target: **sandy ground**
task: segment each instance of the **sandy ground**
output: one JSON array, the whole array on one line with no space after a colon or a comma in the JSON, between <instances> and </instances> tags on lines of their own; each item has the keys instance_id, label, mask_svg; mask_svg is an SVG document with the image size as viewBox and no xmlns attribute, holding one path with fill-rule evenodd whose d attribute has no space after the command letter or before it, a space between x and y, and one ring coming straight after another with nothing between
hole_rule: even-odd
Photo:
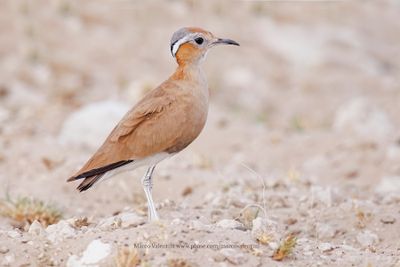
<instances>
[{"instance_id":1,"label":"sandy ground","mask_svg":"<svg viewBox=\"0 0 400 267\"><path fill-rule=\"evenodd\" d=\"M0 217L0 266L135 266L117 262L125 248L136 254L140 266L396 266L400 266L400 47L399 1L329 2L195 1L46 1L9 1L0 2L0 183L3 196L35 198L54 205L63 213L63 220L46 228L37 221L31 225L18 225L8 217ZM155 174L154 196L161 218L159 223L146 223L146 204L140 181L144 168L109 180L82 194L75 190L76 184L68 184L64 181L87 160L128 107L132 106L146 91L156 86L173 72L175 64L169 52L169 39L174 30L187 25L201 26L222 37L229 37L241 43L241 47L217 48L209 53L204 68L208 76L212 100L207 124L201 136L185 151L159 164ZM288 236L296 236L296 243L290 254L281 261L274 260L273 255Z\"/></svg>"}]
</instances>

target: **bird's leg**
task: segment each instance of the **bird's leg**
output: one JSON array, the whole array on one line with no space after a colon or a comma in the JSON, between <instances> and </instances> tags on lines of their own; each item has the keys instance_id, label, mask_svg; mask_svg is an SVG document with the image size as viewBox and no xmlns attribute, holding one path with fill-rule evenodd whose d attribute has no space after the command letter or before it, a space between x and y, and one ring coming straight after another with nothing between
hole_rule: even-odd
<instances>
[{"instance_id":1,"label":"bird's leg","mask_svg":"<svg viewBox=\"0 0 400 267\"><path fill-rule=\"evenodd\" d=\"M146 172L146 173L142 179L142 183L144 191L145 192L148 204L148 220L150 221L154 221L159 219L152 197L151 191L152 189L152 174L155 168L155 165L151 165L153 166L150 166Z\"/></svg>"}]
</instances>

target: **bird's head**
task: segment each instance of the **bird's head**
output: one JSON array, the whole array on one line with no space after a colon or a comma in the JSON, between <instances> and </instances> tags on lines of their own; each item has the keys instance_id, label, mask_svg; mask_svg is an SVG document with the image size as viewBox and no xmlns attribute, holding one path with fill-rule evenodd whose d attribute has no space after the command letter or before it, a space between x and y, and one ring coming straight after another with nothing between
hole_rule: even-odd
<instances>
[{"instance_id":1,"label":"bird's head","mask_svg":"<svg viewBox=\"0 0 400 267\"><path fill-rule=\"evenodd\" d=\"M180 29L174 33L171 39L171 47L170 47L172 55L175 57L179 65L186 64L197 63L201 61L205 56L208 50L216 45L224 44L227 45L235 45L239 46L238 43L230 39L217 38L210 32L204 30L200 28L192 27L186 27Z\"/></svg>"}]
</instances>

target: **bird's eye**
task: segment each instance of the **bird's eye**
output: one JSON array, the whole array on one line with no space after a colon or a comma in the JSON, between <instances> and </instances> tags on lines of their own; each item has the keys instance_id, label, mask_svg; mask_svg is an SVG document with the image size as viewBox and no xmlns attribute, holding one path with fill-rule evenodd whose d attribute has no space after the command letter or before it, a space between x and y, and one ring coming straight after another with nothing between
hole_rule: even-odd
<instances>
[{"instance_id":1,"label":"bird's eye","mask_svg":"<svg viewBox=\"0 0 400 267\"><path fill-rule=\"evenodd\" d=\"M200 45L204 42L204 39L201 37L197 37L196 39L195 37L195 42Z\"/></svg>"}]
</instances>

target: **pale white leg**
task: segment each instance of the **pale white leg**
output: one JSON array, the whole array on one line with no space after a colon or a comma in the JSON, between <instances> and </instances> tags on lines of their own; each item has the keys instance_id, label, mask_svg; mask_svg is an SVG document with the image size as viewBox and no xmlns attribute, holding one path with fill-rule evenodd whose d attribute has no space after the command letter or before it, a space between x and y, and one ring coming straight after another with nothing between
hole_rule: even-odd
<instances>
[{"instance_id":1,"label":"pale white leg","mask_svg":"<svg viewBox=\"0 0 400 267\"><path fill-rule=\"evenodd\" d=\"M148 221L155 221L159 219L152 197L151 191L152 189L152 174L154 170L156 165L151 165L153 166L150 166L146 172L146 173L142 179L142 183L144 191L145 192L148 204Z\"/></svg>"}]
</instances>

